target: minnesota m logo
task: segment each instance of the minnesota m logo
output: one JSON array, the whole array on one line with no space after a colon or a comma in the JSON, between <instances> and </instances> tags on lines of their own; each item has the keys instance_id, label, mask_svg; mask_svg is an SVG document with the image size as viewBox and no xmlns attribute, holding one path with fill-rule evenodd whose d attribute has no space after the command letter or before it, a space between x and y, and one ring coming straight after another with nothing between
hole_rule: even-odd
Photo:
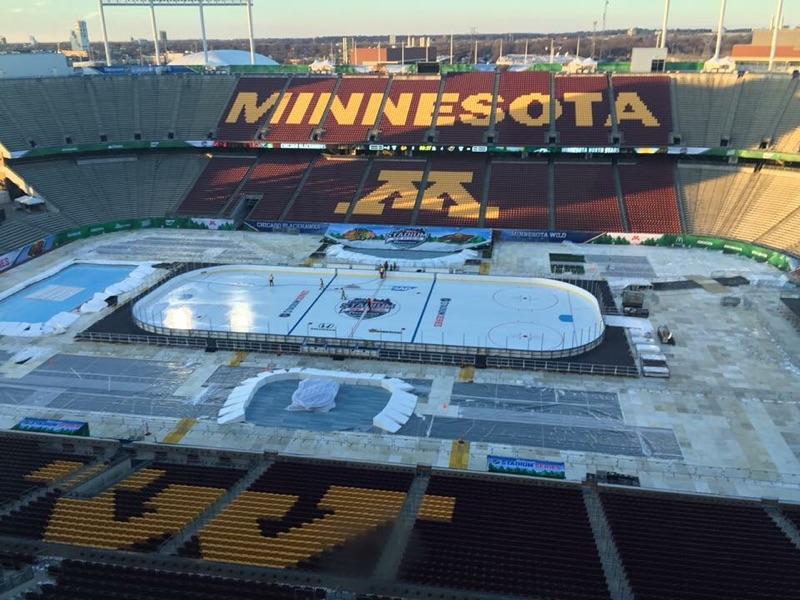
<instances>
[{"instance_id":1,"label":"minnesota m logo","mask_svg":"<svg viewBox=\"0 0 800 600\"><path fill-rule=\"evenodd\" d=\"M421 199L420 210L446 212L448 216L479 220L481 204L465 186L472 183L474 175L473 171L439 171L433 170L429 172L426 188ZM353 215L375 216L383 214L388 206L393 210L406 210L413 211L425 171L417 170L381 170L377 180L383 183L378 188L359 199L353 208ZM346 214L350 206L350 202L340 202L335 209L335 214ZM498 207L488 207L486 218L496 218L500 215Z\"/></svg>"}]
</instances>

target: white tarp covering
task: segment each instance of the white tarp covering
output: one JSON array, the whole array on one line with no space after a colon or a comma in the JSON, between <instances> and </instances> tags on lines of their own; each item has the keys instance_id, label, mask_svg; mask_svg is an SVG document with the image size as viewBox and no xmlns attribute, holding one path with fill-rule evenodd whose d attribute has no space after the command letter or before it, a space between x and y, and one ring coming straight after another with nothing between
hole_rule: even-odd
<instances>
[{"instance_id":1,"label":"white tarp covering","mask_svg":"<svg viewBox=\"0 0 800 600\"><path fill-rule=\"evenodd\" d=\"M46 204L41 197L35 196L24 195L15 199L15 202L20 205L29 207L34 206Z\"/></svg>"},{"instance_id":2,"label":"white tarp covering","mask_svg":"<svg viewBox=\"0 0 800 600\"><path fill-rule=\"evenodd\" d=\"M378 266L383 264L387 259L391 263L397 264L399 268L449 268L463 266L467 260L477 259L480 255L474 250L466 249L448 255L429 258L409 259L400 258L390 259L375 256L347 249L347 247L337 244L329 247L326 251L326 255L331 262ZM419 256L424 257L425 253L420 251Z\"/></svg>"},{"instance_id":3,"label":"white tarp covering","mask_svg":"<svg viewBox=\"0 0 800 600\"><path fill-rule=\"evenodd\" d=\"M331 379L305 379L300 381L297 389L292 396L292 402L285 410L292 411L323 412L328 412L336 407L335 399L339 390L339 383Z\"/></svg>"}]
</instances>

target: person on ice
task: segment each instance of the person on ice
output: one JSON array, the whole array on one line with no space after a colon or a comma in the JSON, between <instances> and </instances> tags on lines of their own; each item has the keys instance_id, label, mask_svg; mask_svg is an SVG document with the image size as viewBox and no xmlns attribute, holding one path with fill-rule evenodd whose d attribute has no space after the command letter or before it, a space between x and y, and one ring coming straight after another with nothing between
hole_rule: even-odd
<instances>
[{"instance_id":1,"label":"person on ice","mask_svg":"<svg viewBox=\"0 0 800 600\"><path fill-rule=\"evenodd\" d=\"M319 283L319 289L322 290L324 289L324 282L323 278L320 278Z\"/></svg>"},{"instance_id":2,"label":"person on ice","mask_svg":"<svg viewBox=\"0 0 800 600\"><path fill-rule=\"evenodd\" d=\"M274 287L274 275L271 273L270 272L269 279L269 287Z\"/></svg>"},{"instance_id":3,"label":"person on ice","mask_svg":"<svg viewBox=\"0 0 800 600\"><path fill-rule=\"evenodd\" d=\"M347 299L346 293L344 288L342 288L341 291L341 299L342 301L346 301Z\"/></svg>"}]
</instances>

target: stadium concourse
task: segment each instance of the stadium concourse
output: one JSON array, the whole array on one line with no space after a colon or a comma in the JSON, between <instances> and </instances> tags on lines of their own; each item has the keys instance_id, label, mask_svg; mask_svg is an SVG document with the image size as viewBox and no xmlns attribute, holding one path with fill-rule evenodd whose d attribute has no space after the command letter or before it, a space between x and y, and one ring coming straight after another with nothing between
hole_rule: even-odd
<instances>
[{"instance_id":1,"label":"stadium concourse","mask_svg":"<svg viewBox=\"0 0 800 600\"><path fill-rule=\"evenodd\" d=\"M397 599L796 598L800 583L800 343L796 305L800 227L796 159L800 153L800 80L786 75L556 75L540 71L418 76L114 76L0 80L0 174L15 201L0 228L0 592L27 598L220 598ZM299 379L323 379L338 390L330 412L289 411Z\"/></svg>"}]
</instances>

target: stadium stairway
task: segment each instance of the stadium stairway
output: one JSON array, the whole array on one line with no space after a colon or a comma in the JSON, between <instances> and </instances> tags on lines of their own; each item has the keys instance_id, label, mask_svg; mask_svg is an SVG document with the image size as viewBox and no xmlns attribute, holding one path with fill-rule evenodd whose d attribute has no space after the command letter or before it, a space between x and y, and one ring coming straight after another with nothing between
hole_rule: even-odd
<instances>
[{"instance_id":1,"label":"stadium stairway","mask_svg":"<svg viewBox=\"0 0 800 600\"><path fill-rule=\"evenodd\" d=\"M633 600L634 596L619 552L614 542L613 534L595 486L584 484L582 488L582 493L594 538L611 596L616 600Z\"/></svg>"},{"instance_id":2,"label":"stadium stairway","mask_svg":"<svg viewBox=\"0 0 800 600\"><path fill-rule=\"evenodd\" d=\"M430 481L430 472L418 472L408 490L404 504L390 534L381 556L374 570L373 577L378 580L391 581L396 579L399 569L421 507Z\"/></svg>"}]
</instances>

